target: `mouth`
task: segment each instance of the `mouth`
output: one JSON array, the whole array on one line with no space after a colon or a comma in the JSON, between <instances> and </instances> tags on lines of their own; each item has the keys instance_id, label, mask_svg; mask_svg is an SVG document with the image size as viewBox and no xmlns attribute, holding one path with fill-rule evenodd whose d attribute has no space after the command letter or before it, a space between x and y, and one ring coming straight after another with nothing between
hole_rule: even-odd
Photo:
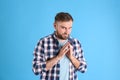
<instances>
[{"instance_id":1,"label":"mouth","mask_svg":"<svg viewBox=\"0 0 120 80\"><path fill-rule=\"evenodd\" d=\"M68 35L66 34L62 35L65 37L68 37Z\"/></svg>"},{"instance_id":2,"label":"mouth","mask_svg":"<svg viewBox=\"0 0 120 80\"><path fill-rule=\"evenodd\" d=\"M70 34L63 34L64 36L68 36Z\"/></svg>"},{"instance_id":3,"label":"mouth","mask_svg":"<svg viewBox=\"0 0 120 80\"><path fill-rule=\"evenodd\" d=\"M62 37L65 39L66 39L70 36L68 34L64 34Z\"/></svg>"}]
</instances>

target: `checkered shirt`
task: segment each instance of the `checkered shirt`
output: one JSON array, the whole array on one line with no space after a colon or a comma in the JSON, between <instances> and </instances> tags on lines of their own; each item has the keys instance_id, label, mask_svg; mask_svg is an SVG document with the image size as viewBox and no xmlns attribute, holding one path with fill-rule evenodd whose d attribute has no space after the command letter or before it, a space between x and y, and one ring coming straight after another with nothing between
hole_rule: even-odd
<instances>
[{"instance_id":1,"label":"checkered shirt","mask_svg":"<svg viewBox=\"0 0 120 80\"><path fill-rule=\"evenodd\" d=\"M48 71L46 71L46 61L54 57L58 54L60 48L59 47L59 43L57 39L56 38L55 33L54 33L52 34L51 34L43 38L41 38L37 44L37 45L34 50L33 55L34 55L33 62L33 69L32 67L33 72L37 75L40 74L41 78L40 76L40 80L59 80L60 76L59 77L60 71L60 61L56 62L58 63L52 67L53 68ZM69 80L78 80L78 78L76 72L77 71L79 71L83 73L86 71L87 65L85 59L83 55L83 50L81 49L81 45L78 40L70 37L69 36L68 40L71 44L73 47L73 54L76 58L77 59L80 61L80 65L78 69L76 69L74 65L70 62L69 65Z\"/></svg>"}]
</instances>

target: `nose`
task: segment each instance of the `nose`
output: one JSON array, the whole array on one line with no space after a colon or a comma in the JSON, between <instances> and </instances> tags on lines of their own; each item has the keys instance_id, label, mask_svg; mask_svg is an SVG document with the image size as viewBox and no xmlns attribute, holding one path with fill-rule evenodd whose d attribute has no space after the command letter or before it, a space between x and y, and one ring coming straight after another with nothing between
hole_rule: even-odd
<instances>
[{"instance_id":1,"label":"nose","mask_svg":"<svg viewBox=\"0 0 120 80\"><path fill-rule=\"evenodd\" d=\"M70 30L66 28L66 29L65 33L68 34L70 33Z\"/></svg>"}]
</instances>

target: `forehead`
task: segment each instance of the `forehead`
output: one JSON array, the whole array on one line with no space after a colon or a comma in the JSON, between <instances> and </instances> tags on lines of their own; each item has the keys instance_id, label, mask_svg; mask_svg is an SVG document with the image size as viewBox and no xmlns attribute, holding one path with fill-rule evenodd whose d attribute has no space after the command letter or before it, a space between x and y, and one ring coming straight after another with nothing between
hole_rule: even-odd
<instances>
[{"instance_id":1,"label":"forehead","mask_svg":"<svg viewBox=\"0 0 120 80\"><path fill-rule=\"evenodd\" d=\"M59 26L70 27L71 27L73 22L71 21L67 21L61 22L63 21L58 21L56 22Z\"/></svg>"}]
</instances>

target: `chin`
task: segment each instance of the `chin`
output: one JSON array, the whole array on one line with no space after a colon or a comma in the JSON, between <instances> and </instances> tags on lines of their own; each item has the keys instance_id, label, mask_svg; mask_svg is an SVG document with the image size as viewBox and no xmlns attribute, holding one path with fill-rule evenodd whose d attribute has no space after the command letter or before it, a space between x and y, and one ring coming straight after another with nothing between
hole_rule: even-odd
<instances>
[{"instance_id":1,"label":"chin","mask_svg":"<svg viewBox=\"0 0 120 80\"><path fill-rule=\"evenodd\" d=\"M64 37L63 40L69 39L68 38L68 37Z\"/></svg>"}]
</instances>

